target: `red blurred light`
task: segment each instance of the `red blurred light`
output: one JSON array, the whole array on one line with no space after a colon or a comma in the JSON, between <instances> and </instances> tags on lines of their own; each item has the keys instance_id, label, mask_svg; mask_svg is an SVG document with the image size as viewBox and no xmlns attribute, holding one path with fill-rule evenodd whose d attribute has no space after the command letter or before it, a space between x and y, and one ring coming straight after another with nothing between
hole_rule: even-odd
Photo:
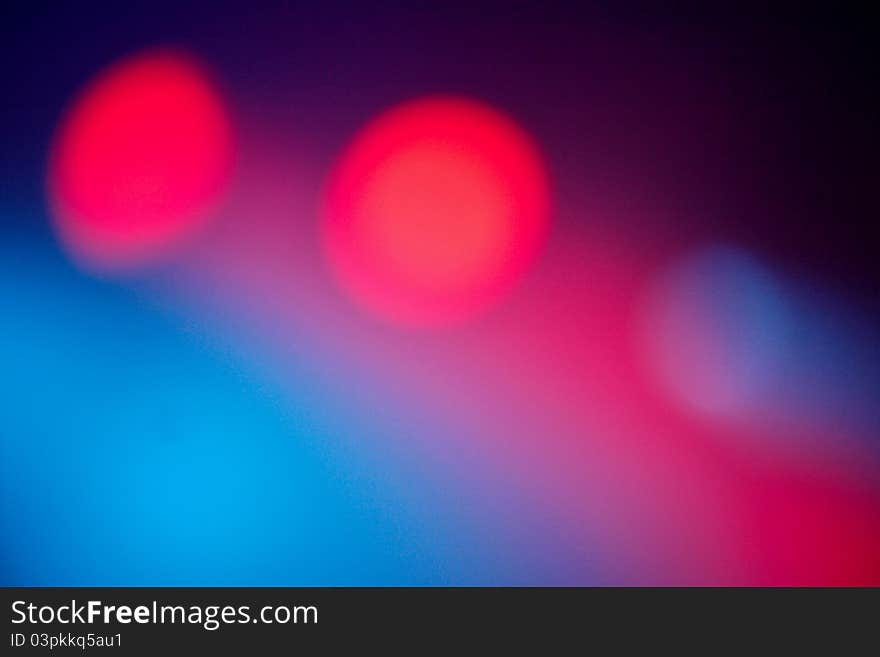
<instances>
[{"instance_id":1,"label":"red blurred light","mask_svg":"<svg viewBox=\"0 0 880 657\"><path fill-rule=\"evenodd\" d=\"M534 259L545 232L549 205L546 176L539 155L530 138L507 117L487 106L470 100L440 97L412 101L391 110L368 125L349 147L331 179L325 206L324 239L330 261L343 286L364 306L393 323L411 326L446 324L466 317L485 307L512 285Z\"/></svg>"},{"instance_id":2,"label":"red blurred light","mask_svg":"<svg viewBox=\"0 0 880 657\"><path fill-rule=\"evenodd\" d=\"M141 264L163 253L197 230L207 218L208 212L227 184L232 162L231 126L220 98L200 65L185 54L167 51L152 51L118 62L88 85L62 122L55 139L49 174L50 193L58 231L73 255L92 268L114 268Z\"/></svg>"}]
</instances>

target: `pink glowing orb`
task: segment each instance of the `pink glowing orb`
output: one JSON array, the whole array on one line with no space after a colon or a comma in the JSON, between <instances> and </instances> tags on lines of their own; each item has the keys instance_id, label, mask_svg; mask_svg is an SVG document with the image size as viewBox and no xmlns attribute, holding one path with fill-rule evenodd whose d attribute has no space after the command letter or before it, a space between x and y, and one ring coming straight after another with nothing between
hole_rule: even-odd
<instances>
[{"instance_id":1,"label":"pink glowing orb","mask_svg":"<svg viewBox=\"0 0 880 657\"><path fill-rule=\"evenodd\" d=\"M163 254L197 231L203 224L228 182L233 156L231 125L220 97L200 64L185 54L163 50L144 53L116 63L90 83L68 111L56 133L49 169L49 191L56 227L64 245L76 259L89 268L114 269L141 265Z\"/></svg>"},{"instance_id":2,"label":"pink glowing orb","mask_svg":"<svg viewBox=\"0 0 880 657\"><path fill-rule=\"evenodd\" d=\"M323 237L330 263L343 288L362 306L395 325L418 327L444 325L467 318L490 304L512 286L534 260L547 228L549 200L547 176L539 154L530 137L507 116L481 103L461 98L433 97L405 103L376 118L355 138L332 175L324 208Z\"/></svg>"}]
</instances>

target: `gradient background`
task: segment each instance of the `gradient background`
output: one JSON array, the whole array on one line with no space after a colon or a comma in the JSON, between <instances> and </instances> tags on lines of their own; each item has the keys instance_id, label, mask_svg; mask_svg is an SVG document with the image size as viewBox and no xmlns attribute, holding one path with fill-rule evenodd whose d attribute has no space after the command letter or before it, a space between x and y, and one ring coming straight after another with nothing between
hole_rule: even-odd
<instances>
[{"instance_id":1,"label":"gradient background","mask_svg":"<svg viewBox=\"0 0 880 657\"><path fill-rule=\"evenodd\" d=\"M870 21L849 11L725 11L702 6L660 12L634 3L512 7L504 3L389 4L146 3L8 4L2 10L0 133L0 585L880 585L880 270L877 266L878 103ZM551 196L547 233L527 267L496 297L450 325L410 327L373 314L338 283L321 237L322 199L342 154L369 121L405 101L440 93L485 102L517 123L541 153ZM89 82L116 62L168 46L198 58L216 86L235 142L232 168L200 231L152 262L122 271L90 267L57 230L50 166L56 131Z\"/></svg>"}]
</instances>

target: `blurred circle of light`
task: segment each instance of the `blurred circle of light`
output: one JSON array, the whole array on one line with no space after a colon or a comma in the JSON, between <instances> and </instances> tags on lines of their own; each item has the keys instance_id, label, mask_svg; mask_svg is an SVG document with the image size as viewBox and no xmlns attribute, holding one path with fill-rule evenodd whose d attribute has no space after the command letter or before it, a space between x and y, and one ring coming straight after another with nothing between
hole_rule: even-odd
<instances>
[{"instance_id":1,"label":"blurred circle of light","mask_svg":"<svg viewBox=\"0 0 880 657\"><path fill-rule=\"evenodd\" d=\"M415 327L446 325L460 321L483 309L510 288L534 260L546 232L549 203L548 183L542 160L530 137L507 116L480 102L454 97L430 97L405 103L376 118L355 138L333 173L325 200L323 228L324 245L333 270L342 285L362 306L395 325Z\"/></svg>"},{"instance_id":2,"label":"blurred circle of light","mask_svg":"<svg viewBox=\"0 0 880 657\"><path fill-rule=\"evenodd\" d=\"M106 270L140 266L167 252L201 228L227 185L232 166L233 150L231 125L220 96L200 63L183 52L156 49L119 61L90 82L65 115L55 135L49 168L49 192L56 228L65 246L78 261L92 269Z\"/></svg>"},{"instance_id":3,"label":"blurred circle of light","mask_svg":"<svg viewBox=\"0 0 880 657\"><path fill-rule=\"evenodd\" d=\"M711 416L746 419L770 405L783 368L791 326L788 305L775 277L746 252L730 247L713 247L698 253L676 264L655 282L643 308L640 337L649 369L659 385L678 403L699 413Z\"/></svg>"}]
</instances>

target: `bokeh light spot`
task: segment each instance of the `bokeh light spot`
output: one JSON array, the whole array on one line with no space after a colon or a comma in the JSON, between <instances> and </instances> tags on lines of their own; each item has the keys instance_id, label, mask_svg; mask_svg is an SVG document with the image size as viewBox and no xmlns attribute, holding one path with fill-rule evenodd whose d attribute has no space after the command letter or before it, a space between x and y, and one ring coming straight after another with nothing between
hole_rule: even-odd
<instances>
[{"instance_id":1,"label":"bokeh light spot","mask_svg":"<svg viewBox=\"0 0 880 657\"><path fill-rule=\"evenodd\" d=\"M141 265L168 251L201 227L226 186L231 169L233 152L230 122L219 95L201 65L185 53L157 49L118 62L88 84L63 118L55 136L49 170L50 199L58 233L70 253L82 264L93 269L114 269Z\"/></svg>"},{"instance_id":2,"label":"bokeh light spot","mask_svg":"<svg viewBox=\"0 0 880 657\"><path fill-rule=\"evenodd\" d=\"M370 123L351 144L331 178L324 210L324 241L330 262L343 287L361 304L387 321L404 326L437 326L461 320L484 308L511 287L532 262L543 239L548 219L548 186L543 163L530 137L508 117L482 103L460 98L434 97L408 102L389 111Z\"/></svg>"},{"instance_id":3,"label":"bokeh light spot","mask_svg":"<svg viewBox=\"0 0 880 657\"><path fill-rule=\"evenodd\" d=\"M784 360L791 326L788 305L775 277L746 252L730 247L712 247L679 262L656 281L645 303L640 335L649 369L657 382L675 402L698 412L716 417L744 417L759 410L776 388Z\"/></svg>"}]
</instances>

